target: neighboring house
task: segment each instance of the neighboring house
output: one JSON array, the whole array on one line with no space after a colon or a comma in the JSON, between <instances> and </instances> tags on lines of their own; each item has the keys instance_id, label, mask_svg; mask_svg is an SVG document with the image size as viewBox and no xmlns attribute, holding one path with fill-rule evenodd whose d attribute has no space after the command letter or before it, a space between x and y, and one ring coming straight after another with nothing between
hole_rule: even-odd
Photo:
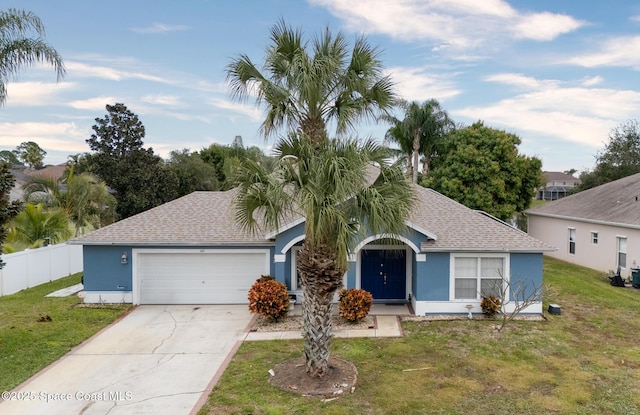
<instances>
[{"instance_id":1,"label":"neighboring house","mask_svg":"<svg viewBox=\"0 0 640 415\"><path fill-rule=\"evenodd\" d=\"M302 291L296 277L296 257L304 238L304 218L297 218L275 232L246 233L235 223L233 205L235 190L223 192L196 192L95 231L69 242L83 245L85 302L127 302L137 304L168 304L247 303L247 291L260 275L271 274L302 301ZM480 291L504 276L511 279L512 286L526 280L529 288L541 286L543 253L554 249L486 214L472 210L432 190L413 185L417 196L416 211L407 223L407 233L393 241L386 235L370 235L359 242L349 257L349 267L344 279L344 287L367 289L379 303L410 302L416 315L451 313L467 313L466 304L474 305L473 312L480 312ZM542 302L528 308L525 312L542 313Z\"/></svg>"},{"instance_id":2,"label":"neighboring house","mask_svg":"<svg viewBox=\"0 0 640 415\"><path fill-rule=\"evenodd\" d=\"M28 169L23 166L14 166L9 170L15 179L15 183L10 193L10 200L23 200L23 187L28 184L32 177L51 179L56 181L63 177L66 166L66 164L58 164L60 165L48 166L39 170L32 170Z\"/></svg>"},{"instance_id":3,"label":"neighboring house","mask_svg":"<svg viewBox=\"0 0 640 415\"><path fill-rule=\"evenodd\" d=\"M620 265L623 277L629 276L629 268L638 267L640 262L640 173L574 194L563 199L540 206L525 212L528 217L528 230L530 235L552 245L560 248L549 255L574 263L605 272L613 271Z\"/></svg>"},{"instance_id":4,"label":"neighboring house","mask_svg":"<svg viewBox=\"0 0 640 415\"><path fill-rule=\"evenodd\" d=\"M579 180L573 176L562 172L543 172L545 186L536 190L536 199L541 200L549 200L551 201L560 199L568 195L572 188L576 186L579 182Z\"/></svg>"}]
</instances>

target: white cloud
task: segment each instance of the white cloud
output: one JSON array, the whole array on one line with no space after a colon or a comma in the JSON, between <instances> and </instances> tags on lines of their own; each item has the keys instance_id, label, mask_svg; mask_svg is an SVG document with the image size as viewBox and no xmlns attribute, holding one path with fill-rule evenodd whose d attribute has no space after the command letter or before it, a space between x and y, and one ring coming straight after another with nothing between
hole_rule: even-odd
<instances>
[{"instance_id":1,"label":"white cloud","mask_svg":"<svg viewBox=\"0 0 640 415\"><path fill-rule=\"evenodd\" d=\"M540 89L540 88L553 86L558 84L558 81L548 80L538 80L538 79L520 74L510 73L501 73L492 75L486 77L484 81L500 83L512 86L514 86L526 89Z\"/></svg>"},{"instance_id":2,"label":"white cloud","mask_svg":"<svg viewBox=\"0 0 640 415\"><path fill-rule=\"evenodd\" d=\"M137 79L167 84L174 84L178 83L177 81L150 74L142 72L122 70L105 66L91 65L75 61L66 62L67 72L69 77L75 76L97 78L118 81L129 79Z\"/></svg>"},{"instance_id":3,"label":"white cloud","mask_svg":"<svg viewBox=\"0 0 640 415\"><path fill-rule=\"evenodd\" d=\"M600 44L597 52L580 55L569 59L568 63L586 67L612 66L625 67L630 67L640 70L640 36L625 36L611 38Z\"/></svg>"},{"instance_id":4,"label":"white cloud","mask_svg":"<svg viewBox=\"0 0 640 415\"><path fill-rule=\"evenodd\" d=\"M212 99L210 103L215 107L221 109L230 111L239 114L239 115L248 117L255 122L262 121L263 113L260 109L255 107L256 106L251 107L245 104L237 103L228 100L220 99Z\"/></svg>"},{"instance_id":5,"label":"white cloud","mask_svg":"<svg viewBox=\"0 0 640 415\"><path fill-rule=\"evenodd\" d=\"M387 68L385 72L389 74L391 78L396 84L396 88L400 97L408 101L417 100L423 100L433 98L442 101L460 94L461 92L448 77L428 73L422 68L391 67Z\"/></svg>"},{"instance_id":6,"label":"white cloud","mask_svg":"<svg viewBox=\"0 0 640 415\"><path fill-rule=\"evenodd\" d=\"M59 95L61 92L75 88L77 84L70 82L50 83L44 82L16 82L7 85L8 96L7 100L11 105L24 106L44 106L59 101Z\"/></svg>"},{"instance_id":7,"label":"white cloud","mask_svg":"<svg viewBox=\"0 0 640 415\"><path fill-rule=\"evenodd\" d=\"M528 133L539 134L592 147L600 147L607 138L611 129L627 119L634 117L640 110L640 92L629 90L617 90L601 88L571 87L562 87L558 81L543 80L535 82L530 81L532 90L484 107L470 107L449 111L454 115L467 117L473 120L482 119L490 125L498 124L523 134L523 138ZM503 78L504 83L512 84L507 76ZM496 82L502 78L495 76L490 80Z\"/></svg>"},{"instance_id":8,"label":"white cloud","mask_svg":"<svg viewBox=\"0 0 640 415\"><path fill-rule=\"evenodd\" d=\"M541 41L549 41L561 35L574 31L581 27L584 23L566 15L556 14L546 12L522 16L519 22L515 25L514 30L516 37Z\"/></svg>"},{"instance_id":9,"label":"white cloud","mask_svg":"<svg viewBox=\"0 0 640 415\"><path fill-rule=\"evenodd\" d=\"M605 80L600 76L596 76L592 77L587 77L583 79L582 84L583 86L587 87L597 85L603 82Z\"/></svg>"},{"instance_id":10,"label":"white cloud","mask_svg":"<svg viewBox=\"0 0 640 415\"><path fill-rule=\"evenodd\" d=\"M160 23L153 23L151 26L143 28L130 28L134 32L144 34L155 34L172 32L181 31L185 31L189 29L189 27L185 25L175 25Z\"/></svg>"},{"instance_id":11,"label":"white cloud","mask_svg":"<svg viewBox=\"0 0 640 415\"><path fill-rule=\"evenodd\" d=\"M436 43L432 46L435 50L443 50L443 44L459 51L484 47L495 41L503 41L510 34L516 38L547 41L580 28L585 23L570 16L546 12L529 14L521 13L510 6L508 2L501 0L425 0L421 1L401 0L390 2L386 0L310 0L315 4L326 7L330 12L343 20L348 28L357 32L385 34L405 41L420 40L428 40Z\"/></svg>"},{"instance_id":12,"label":"white cloud","mask_svg":"<svg viewBox=\"0 0 640 415\"><path fill-rule=\"evenodd\" d=\"M77 100L69 102L68 105L73 108L83 110L105 110L106 104L112 105L117 102L123 102L123 99L110 96L103 96L101 97L95 97L82 100Z\"/></svg>"},{"instance_id":13,"label":"white cloud","mask_svg":"<svg viewBox=\"0 0 640 415\"><path fill-rule=\"evenodd\" d=\"M141 102L158 105L171 106L182 106L183 104L178 96L170 95L166 95L154 94L152 95L145 95L140 98Z\"/></svg>"},{"instance_id":14,"label":"white cloud","mask_svg":"<svg viewBox=\"0 0 640 415\"><path fill-rule=\"evenodd\" d=\"M64 149L69 154L88 151L85 141L88 136L88 132L73 123L66 122L62 123L54 123L34 122L14 123L6 122L0 124L0 136L2 136L2 148L13 149L21 143L25 141L34 141L43 149L48 152L56 151L58 149Z\"/></svg>"}]
</instances>

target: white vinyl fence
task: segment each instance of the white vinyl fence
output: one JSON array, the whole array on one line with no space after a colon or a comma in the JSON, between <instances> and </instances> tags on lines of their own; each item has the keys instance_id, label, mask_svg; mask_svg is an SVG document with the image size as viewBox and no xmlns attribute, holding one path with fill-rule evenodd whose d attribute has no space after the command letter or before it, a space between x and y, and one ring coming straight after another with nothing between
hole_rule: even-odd
<instances>
[{"instance_id":1,"label":"white vinyl fence","mask_svg":"<svg viewBox=\"0 0 640 415\"><path fill-rule=\"evenodd\" d=\"M65 277L83 270L82 246L63 243L40 248L2 255L1 257L5 265L0 271L0 296L12 294L22 290Z\"/></svg>"}]
</instances>

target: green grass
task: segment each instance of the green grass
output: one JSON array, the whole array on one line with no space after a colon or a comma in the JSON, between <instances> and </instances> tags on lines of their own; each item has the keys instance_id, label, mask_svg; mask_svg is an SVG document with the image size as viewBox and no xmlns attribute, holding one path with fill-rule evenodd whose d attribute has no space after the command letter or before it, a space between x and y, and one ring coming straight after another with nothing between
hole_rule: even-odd
<instances>
[{"instance_id":1,"label":"green grass","mask_svg":"<svg viewBox=\"0 0 640 415\"><path fill-rule=\"evenodd\" d=\"M333 354L354 362L359 372L356 392L329 403L282 391L267 384L267 371L283 360L302 355L302 341L247 342L241 346L199 414L234 414L403 414L633 414L640 412L640 290L611 287L603 275L595 271L545 257L545 306L554 302L561 306L562 316L547 315L548 321L513 321L499 334L492 329L495 322L477 319L469 321L403 322L405 337L398 339L335 339ZM423 369L409 372L403 369Z\"/></svg>"},{"instance_id":2,"label":"green grass","mask_svg":"<svg viewBox=\"0 0 640 415\"><path fill-rule=\"evenodd\" d=\"M57 298L48 298L44 295L80 282L80 273L0 298L0 390L9 390L21 383L115 320L131 307L130 305L117 305L95 308L77 307L82 300L76 296ZM51 322L37 322L43 316L50 316Z\"/></svg>"}]
</instances>

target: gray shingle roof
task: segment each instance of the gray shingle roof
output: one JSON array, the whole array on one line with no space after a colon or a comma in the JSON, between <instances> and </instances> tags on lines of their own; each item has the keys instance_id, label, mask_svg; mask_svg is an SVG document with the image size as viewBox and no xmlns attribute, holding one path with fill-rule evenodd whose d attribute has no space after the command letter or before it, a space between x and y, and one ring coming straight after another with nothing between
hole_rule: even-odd
<instances>
[{"instance_id":1,"label":"gray shingle roof","mask_svg":"<svg viewBox=\"0 0 640 415\"><path fill-rule=\"evenodd\" d=\"M549 216L578 219L636 226L640 226L640 173L611 182L602 185L540 206L529 210L525 213L530 215Z\"/></svg>"},{"instance_id":2,"label":"gray shingle roof","mask_svg":"<svg viewBox=\"0 0 640 415\"><path fill-rule=\"evenodd\" d=\"M73 240L72 243L102 245L106 244L127 245L241 245L263 244L267 243L260 232L254 235L244 231L235 223L232 204L236 191L234 190L223 192L214 192L198 191L115 223Z\"/></svg>"},{"instance_id":3,"label":"gray shingle roof","mask_svg":"<svg viewBox=\"0 0 640 415\"><path fill-rule=\"evenodd\" d=\"M418 208L411 218L411 222L426 230L436 234L436 240L431 240L422 243L421 251L519 251L538 252L555 250L554 248L499 220L479 211L475 211L431 189L414 185L418 198Z\"/></svg>"},{"instance_id":4,"label":"gray shingle roof","mask_svg":"<svg viewBox=\"0 0 640 415\"><path fill-rule=\"evenodd\" d=\"M245 232L235 223L232 203L235 195L235 189L225 192L195 192L181 198L115 223L73 240L74 244L101 245L203 245L263 245L272 243L261 233L254 235ZM409 221L420 231L426 231L436 239L422 244L422 250L429 251L467 250L472 251L486 250L499 251L544 251L552 248L520 231L484 214L470 209L448 198L433 190L414 185L417 196L417 206Z\"/></svg>"}]
</instances>

